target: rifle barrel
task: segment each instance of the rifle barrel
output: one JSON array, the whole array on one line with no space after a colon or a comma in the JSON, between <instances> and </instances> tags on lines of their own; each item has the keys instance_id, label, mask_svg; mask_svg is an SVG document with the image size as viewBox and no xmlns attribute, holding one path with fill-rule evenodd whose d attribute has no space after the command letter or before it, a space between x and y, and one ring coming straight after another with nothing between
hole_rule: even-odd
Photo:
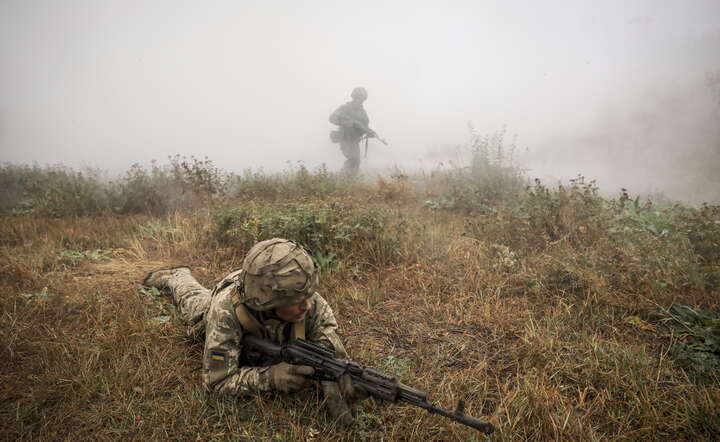
<instances>
[{"instance_id":1,"label":"rifle barrel","mask_svg":"<svg viewBox=\"0 0 720 442\"><path fill-rule=\"evenodd\" d=\"M490 423L473 417L468 415L454 412L438 407L431 403L426 403L425 405L417 404L422 408L424 408L430 412L436 414L449 418L467 426L471 427L486 434L490 434L494 432L494 426Z\"/></svg>"}]
</instances>

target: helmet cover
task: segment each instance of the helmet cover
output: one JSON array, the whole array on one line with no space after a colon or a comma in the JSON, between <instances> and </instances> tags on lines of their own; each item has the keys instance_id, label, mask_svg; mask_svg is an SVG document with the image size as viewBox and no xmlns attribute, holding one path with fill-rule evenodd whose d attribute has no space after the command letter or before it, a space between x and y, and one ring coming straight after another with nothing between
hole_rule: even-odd
<instances>
[{"instance_id":1,"label":"helmet cover","mask_svg":"<svg viewBox=\"0 0 720 442\"><path fill-rule=\"evenodd\" d=\"M259 311L264 311L300 303L314 294L319 278L319 272L309 252L303 246L296 242L279 238L275 238L259 242L251 248L246 256L242 266L243 272L242 280L243 290L240 301L250 308Z\"/></svg>"},{"instance_id":2,"label":"helmet cover","mask_svg":"<svg viewBox=\"0 0 720 442\"><path fill-rule=\"evenodd\" d=\"M351 94L351 98L355 99L358 98L363 99L367 99L368 95L368 94L365 88L361 87L357 87L353 89Z\"/></svg>"}]
</instances>

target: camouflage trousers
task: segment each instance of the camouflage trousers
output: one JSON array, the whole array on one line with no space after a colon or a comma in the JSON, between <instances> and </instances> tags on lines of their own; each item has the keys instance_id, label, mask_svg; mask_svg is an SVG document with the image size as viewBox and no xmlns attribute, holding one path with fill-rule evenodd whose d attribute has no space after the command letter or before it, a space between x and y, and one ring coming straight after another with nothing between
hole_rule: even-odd
<instances>
[{"instance_id":1,"label":"camouflage trousers","mask_svg":"<svg viewBox=\"0 0 720 442\"><path fill-rule=\"evenodd\" d=\"M358 173L361 160L360 140L349 140L345 139L340 142L340 147L342 152L346 159L343 169L344 172L350 174L356 174Z\"/></svg>"},{"instance_id":2,"label":"camouflage trousers","mask_svg":"<svg viewBox=\"0 0 720 442\"><path fill-rule=\"evenodd\" d=\"M204 334L205 328L205 315L210 306L211 296L212 291L204 287L194 278L190 272L176 272L168 279L167 286L171 289L174 302L179 311L181 317L189 326L188 335L194 338L199 338Z\"/></svg>"}]
</instances>

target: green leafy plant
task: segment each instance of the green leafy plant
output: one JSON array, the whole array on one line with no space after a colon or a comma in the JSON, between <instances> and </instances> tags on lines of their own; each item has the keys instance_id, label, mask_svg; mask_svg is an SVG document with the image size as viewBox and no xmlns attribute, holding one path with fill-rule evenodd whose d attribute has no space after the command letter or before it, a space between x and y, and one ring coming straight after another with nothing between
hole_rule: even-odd
<instances>
[{"instance_id":1,"label":"green leafy plant","mask_svg":"<svg viewBox=\"0 0 720 442\"><path fill-rule=\"evenodd\" d=\"M411 367L411 360L407 358L399 358L392 355L388 355L383 363L382 369L387 372L395 376L400 379L405 379L409 375Z\"/></svg>"},{"instance_id":2,"label":"green leafy plant","mask_svg":"<svg viewBox=\"0 0 720 442\"><path fill-rule=\"evenodd\" d=\"M694 309L684 305L672 305L668 310L659 312L654 315L655 319L667 327L675 337L671 351L673 356L681 365L692 373L698 382L705 382L718 381L718 373L720 373L720 317L713 313Z\"/></svg>"}]
</instances>

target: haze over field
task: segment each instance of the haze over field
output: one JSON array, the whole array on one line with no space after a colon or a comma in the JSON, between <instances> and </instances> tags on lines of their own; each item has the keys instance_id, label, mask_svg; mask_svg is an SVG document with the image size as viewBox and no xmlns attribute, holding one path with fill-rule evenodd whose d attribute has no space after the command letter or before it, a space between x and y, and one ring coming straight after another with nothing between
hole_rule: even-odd
<instances>
[{"instance_id":1,"label":"haze over field","mask_svg":"<svg viewBox=\"0 0 720 442\"><path fill-rule=\"evenodd\" d=\"M659 192L689 201L720 201L720 3L714 1L637 0L633 1L534 1L366 2L354 7L327 1L307 2L218 1L207 3L172 1L3 1L0 8L0 162L87 165L121 173L133 162L144 163L176 154L208 156L224 169L238 171L249 167L279 170L296 161L340 169L343 158L328 138L328 114L347 99L353 86L365 86L370 95L366 105L373 127L392 144L389 150L375 142L365 170L434 168L454 156L455 147L468 141L468 121L481 133L492 133L507 125L508 140L517 135L518 158L532 176L566 178L581 172L612 192L624 186L636 192Z\"/></svg>"}]
</instances>

